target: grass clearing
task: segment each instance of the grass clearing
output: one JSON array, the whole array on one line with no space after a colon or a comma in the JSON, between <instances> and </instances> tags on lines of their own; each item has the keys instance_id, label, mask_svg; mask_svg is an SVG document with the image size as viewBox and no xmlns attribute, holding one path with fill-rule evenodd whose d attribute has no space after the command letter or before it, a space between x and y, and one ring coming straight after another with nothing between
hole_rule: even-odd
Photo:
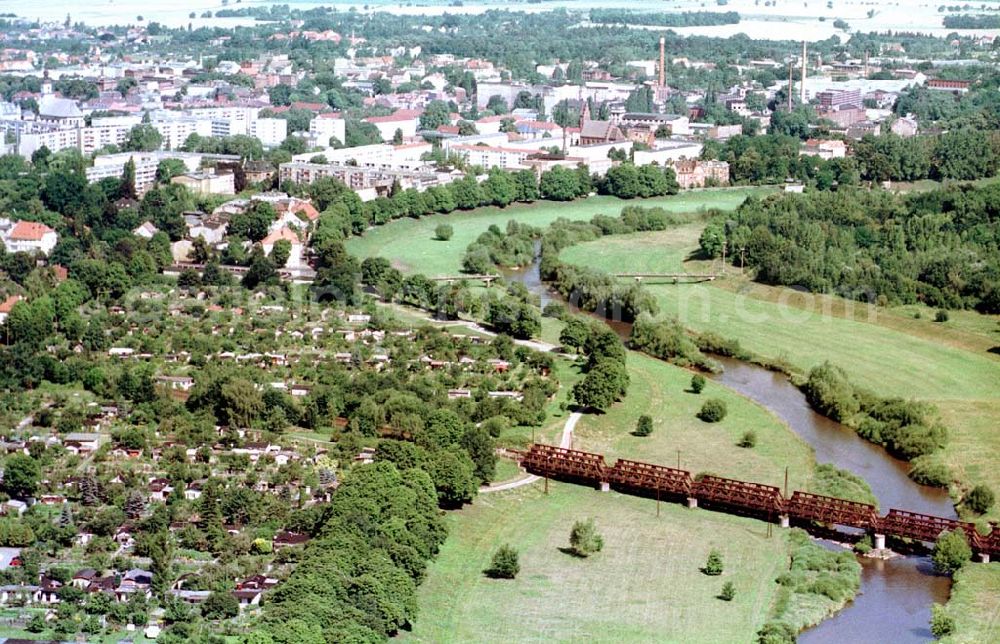
<instances>
[{"instance_id":1,"label":"grass clearing","mask_svg":"<svg viewBox=\"0 0 1000 644\"><path fill-rule=\"evenodd\" d=\"M516 204L503 209L491 207L414 219L401 219L367 231L364 236L349 239L346 243L347 249L357 257L383 256L405 273L421 272L429 276L456 275L460 273L460 262L467 246L490 226L495 224L503 229L510 219L542 228L561 217L573 220L588 220L596 214L616 215L626 205L657 206L673 212L693 212L713 208L733 210L750 194L762 195L774 190L770 188L738 188L689 191L677 195L643 200L623 200L607 196L598 196L574 202L537 202L533 204ZM434 228L443 222L453 226L454 234L449 241L435 240Z\"/></svg>"},{"instance_id":2,"label":"grass clearing","mask_svg":"<svg viewBox=\"0 0 1000 644\"><path fill-rule=\"evenodd\" d=\"M412 631L399 639L417 642L636 642L745 642L765 621L778 588L773 579L787 568L788 546L779 533L768 539L762 522L663 503L660 517L656 516L655 502L563 483L550 483L550 495L543 495L541 484L477 498L475 504L448 516L450 535L419 591L420 615ZM573 522L593 516L606 544L601 552L584 560L564 553ZM487 579L482 572L496 548L507 542L520 551L521 573L514 581ZM726 570L720 577L708 577L699 571L712 547L721 550ZM736 585L735 599L727 603L716 598L726 580Z\"/></svg>"},{"instance_id":3,"label":"grass clearing","mask_svg":"<svg viewBox=\"0 0 1000 644\"><path fill-rule=\"evenodd\" d=\"M815 464L811 448L778 419L762 407L710 379L701 395L688 392L693 372L635 352L629 352L627 364L631 380L628 396L625 402L614 406L605 414L586 414L577 424L574 440L575 448L604 454L610 465L619 457L645 461L675 467L679 449L681 467L693 473L710 472L723 476L782 486L784 481L784 469L788 465L790 489L808 489ZM728 415L720 423L705 423L694 416L709 397L726 401ZM654 431L649 437L636 437L632 433L641 414L649 414L653 419ZM746 430L753 430L757 436L757 445L752 449L738 447L737 442Z\"/></svg>"}]
</instances>

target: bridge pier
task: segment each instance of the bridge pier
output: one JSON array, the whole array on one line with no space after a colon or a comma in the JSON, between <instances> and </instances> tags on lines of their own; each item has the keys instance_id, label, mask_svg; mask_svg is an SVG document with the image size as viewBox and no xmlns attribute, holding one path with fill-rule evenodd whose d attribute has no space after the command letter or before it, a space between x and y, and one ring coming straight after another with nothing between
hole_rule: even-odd
<instances>
[{"instance_id":1,"label":"bridge pier","mask_svg":"<svg viewBox=\"0 0 1000 644\"><path fill-rule=\"evenodd\" d=\"M874 548L877 550L884 550L886 546L885 535L876 533L874 535L874 541L875 543Z\"/></svg>"},{"instance_id":2,"label":"bridge pier","mask_svg":"<svg viewBox=\"0 0 1000 644\"><path fill-rule=\"evenodd\" d=\"M610 490L610 486L609 482L602 481L601 483L600 481L600 488L599 488L601 492L609 492Z\"/></svg>"},{"instance_id":3,"label":"bridge pier","mask_svg":"<svg viewBox=\"0 0 1000 644\"><path fill-rule=\"evenodd\" d=\"M781 528L790 528L790 520L789 515L785 514L783 515L779 515L780 525Z\"/></svg>"},{"instance_id":4,"label":"bridge pier","mask_svg":"<svg viewBox=\"0 0 1000 644\"><path fill-rule=\"evenodd\" d=\"M990 555L987 553L979 553L978 556L980 563L989 563L990 561Z\"/></svg>"},{"instance_id":5,"label":"bridge pier","mask_svg":"<svg viewBox=\"0 0 1000 644\"><path fill-rule=\"evenodd\" d=\"M692 509L698 507L698 502L697 498L693 497L687 497L687 507Z\"/></svg>"}]
</instances>

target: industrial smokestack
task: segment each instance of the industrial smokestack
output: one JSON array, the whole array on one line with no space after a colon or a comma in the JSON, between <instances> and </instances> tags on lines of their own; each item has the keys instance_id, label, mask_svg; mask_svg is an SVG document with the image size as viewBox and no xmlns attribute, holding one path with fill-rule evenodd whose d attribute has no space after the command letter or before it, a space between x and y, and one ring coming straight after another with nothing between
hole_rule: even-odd
<instances>
[{"instance_id":1,"label":"industrial smokestack","mask_svg":"<svg viewBox=\"0 0 1000 644\"><path fill-rule=\"evenodd\" d=\"M802 46L801 76L800 89L800 101L803 105L806 104L806 77L807 55L807 48L806 41L803 41Z\"/></svg>"},{"instance_id":2,"label":"industrial smokestack","mask_svg":"<svg viewBox=\"0 0 1000 644\"><path fill-rule=\"evenodd\" d=\"M792 111L793 82L793 65L791 61L789 61L788 66L788 76L787 99L787 104L788 113Z\"/></svg>"},{"instance_id":3,"label":"industrial smokestack","mask_svg":"<svg viewBox=\"0 0 1000 644\"><path fill-rule=\"evenodd\" d=\"M665 87L665 37L661 36L659 42L659 87Z\"/></svg>"}]
</instances>

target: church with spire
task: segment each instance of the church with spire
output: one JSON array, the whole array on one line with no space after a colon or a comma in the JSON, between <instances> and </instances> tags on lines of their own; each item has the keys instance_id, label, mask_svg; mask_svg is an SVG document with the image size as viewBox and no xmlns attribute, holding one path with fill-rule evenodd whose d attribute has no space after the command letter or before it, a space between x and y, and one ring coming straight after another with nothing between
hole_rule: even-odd
<instances>
[{"instance_id":1,"label":"church with spire","mask_svg":"<svg viewBox=\"0 0 1000 644\"><path fill-rule=\"evenodd\" d=\"M626 139L621 129L615 124L609 121L592 120L589 107L589 101L583 100L580 119L580 126L579 145L586 145L620 142Z\"/></svg>"}]
</instances>

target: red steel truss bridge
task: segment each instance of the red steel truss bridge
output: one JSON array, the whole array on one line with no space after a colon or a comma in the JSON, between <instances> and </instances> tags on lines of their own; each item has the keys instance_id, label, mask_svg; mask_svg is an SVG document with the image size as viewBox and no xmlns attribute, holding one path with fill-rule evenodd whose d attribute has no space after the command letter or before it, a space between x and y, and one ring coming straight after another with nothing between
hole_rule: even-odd
<instances>
[{"instance_id":1,"label":"red steel truss bridge","mask_svg":"<svg viewBox=\"0 0 1000 644\"><path fill-rule=\"evenodd\" d=\"M990 557L1000 557L1000 529L995 526L987 536L979 534L972 523L891 508L885 516L880 516L873 505L795 490L787 499L778 487L709 475L695 477L685 470L621 458L612 466L607 465L604 455L536 443L520 454L521 464L530 473L550 479L614 489L634 495L684 501L691 507L701 506L729 513L753 516L770 521L779 520L784 526L793 521L807 528L817 525L855 528L876 534L876 547L884 547L885 535L925 542L934 542L943 532L961 529L973 550L986 560Z\"/></svg>"}]
</instances>

